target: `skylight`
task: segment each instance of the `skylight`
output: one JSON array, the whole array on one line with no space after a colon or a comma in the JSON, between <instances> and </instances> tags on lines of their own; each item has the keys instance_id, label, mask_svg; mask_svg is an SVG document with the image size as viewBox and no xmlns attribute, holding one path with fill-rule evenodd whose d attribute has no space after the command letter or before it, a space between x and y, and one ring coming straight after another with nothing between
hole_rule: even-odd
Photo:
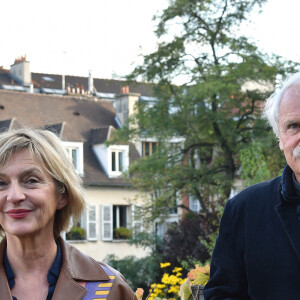
<instances>
[{"instance_id":1,"label":"skylight","mask_svg":"<svg viewBox=\"0 0 300 300\"><path fill-rule=\"evenodd\" d=\"M52 82L55 81L53 78L47 76L43 76L42 79L46 81Z\"/></svg>"}]
</instances>

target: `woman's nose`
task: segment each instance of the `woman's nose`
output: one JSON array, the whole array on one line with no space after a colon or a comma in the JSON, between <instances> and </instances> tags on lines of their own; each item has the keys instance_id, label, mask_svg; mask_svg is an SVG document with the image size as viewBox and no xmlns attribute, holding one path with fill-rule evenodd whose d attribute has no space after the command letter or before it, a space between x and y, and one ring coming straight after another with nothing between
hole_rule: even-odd
<instances>
[{"instance_id":1,"label":"woman's nose","mask_svg":"<svg viewBox=\"0 0 300 300\"><path fill-rule=\"evenodd\" d=\"M7 201L13 202L17 202L25 200L25 196L22 190L22 187L17 183L11 183L7 191Z\"/></svg>"}]
</instances>

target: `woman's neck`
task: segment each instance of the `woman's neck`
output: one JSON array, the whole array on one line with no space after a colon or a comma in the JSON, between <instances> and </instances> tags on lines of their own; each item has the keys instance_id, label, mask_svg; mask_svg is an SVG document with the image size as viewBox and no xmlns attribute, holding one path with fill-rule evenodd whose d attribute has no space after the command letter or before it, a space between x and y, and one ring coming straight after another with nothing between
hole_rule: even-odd
<instances>
[{"instance_id":1,"label":"woman's neck","mask_svg":"<svg viewBox=\"0 0 300 300\"><path fill-rule=\"evenodd\" d=\"M40 272L46 274L50 268L54 261L57 253L57 246L55 240L53 236L43 240L35 238L27 237L29 238L19 238L15 236L7 235L7 254L8 260L13 271L16 277L20 274L26 274L26 272Z\"/></svg>"}]
</instances>

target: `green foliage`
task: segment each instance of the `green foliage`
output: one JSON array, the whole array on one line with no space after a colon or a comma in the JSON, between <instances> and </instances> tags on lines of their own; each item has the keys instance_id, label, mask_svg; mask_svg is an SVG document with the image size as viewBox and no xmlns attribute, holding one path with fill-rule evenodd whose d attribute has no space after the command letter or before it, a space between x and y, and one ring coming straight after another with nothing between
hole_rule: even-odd
<instances>
[{"instance_id":1,"label":"green foliage","mask_svg":"<svg viewBox=\"0 0 300 300\"><path fill-rule=\"evenodd\" d=\"M199 265L203 266L206 264L204 264L199 260L193 257L191 257L187 255L186 259L184 260L182 260L181 259L180 264L182 267L186 272L186 273L192 269L195 265Z\"/></svg>"},{"instance_id":2,"label":"green foliage","mask_svg":"<svg viewBox=\"0 0 300 300\"><path fill-rule=\"evenodd\" d=\"M240 174L242 179L245 179L245 187L253 184L271 179L272 177L280 175L285 164L285 161L279 149L278 145L271 145L265 138L264 142L259 142L255 141L250 144L247 148L241 150L239 155L241 166L241 170Z\"/></svg>"},{"instance_id":3,"label":"green foliage","mask_svg":"<svg viewBox=\"0 0 300 300\"><path fill-rule=\"evenodd\" d=\"M212 255L216 241L218 235L218 231L215 231L208 235L208 240L206 240L200 237L199 238L200 243L203 244L204 247L209 254L210 259L212 256ZM210 260L208 262L207 260L205 264L210 264Z\"/></svg>"},{"instance_id":4,"label":"green foliage","mask_svg":"<svg viewBox=\"0 0 300 300\"><path fill-rule=\"evenodd\" d=\"M141 258L137 258L134 256L128 256L122 259L118 259L115 255L109 255L105 258L105 262L122 273L126 279L129 285L134 291L138 288L144 288L146 296L149 292L149 288L151 284L157 280L159 272L159 267L160 257L155 255L151 255L146 257Z\"/></svg>"},{"instance_id":5,"label":"green foliage","mask_svg":"<svg viewBox=\"0 0 300 300\"><path fill-rule=\"evenodd\" d=\"M69 240L85 240L86 238L86 233L85 229L82 228L78 226L73 226L70 231L66 233L66 239Z\"/></svg>"},{"instance_id":6,"label":"green foliage","mask_svg":"<svg viewBox=\"0 0 300 300\"><path fill-rule=\"evenodd\" d=\"M117 239L130 239L130 238L132 235L132 230L125 227L120 226L122 227L116 228L114 230L114 238Z\"/></svg>"},{"instance_id":7,"label":"green foliage","mask_svg":"<svg viewBox=\"0 0 300 300\"><path fill-rule=\"evenodd\" d=\"M160 255L162 251L163 243L159 236L153 233L143 231L145 232L134 233L136 234L132 235L130 241L129 239L129 243L143 248L146 249L150 249L151 253L158 256Z\"/></svg>"},{"instance_id":8,"label":"green foliage","mask_svg":"<svg viewBox=\"0 0 300 300\"><path fill-rule=\"evenodd\" d=\"M154 92L158 100L150 107L141 102L137 108L138 113L131 117L118 135L126 140L134 140L145 137L157 140L158 146L153 156L142 158L131 165L129 171L134 186L137 190L150 192L152 197L145 198L145 214L149 221L159 218L164 219L171 210L179 206L189 211L189 208L175 202L181 195L190 196L199 201L201 205L201 215L205 221L204 236L209 237L218 220L224 205L229 196L240 167L239 153L249 145L252 140L260 140L267 135L270 141L270 133L266 133L264 123L260 118L262 102L273 91L277 78L295 70L296 65L277 56L264 54L246 37L241 35L239 30L242 22L246 21L254 7L260 7L266 0L221 1L215 0L173 0L157 19L158 23L156 33L159 40L156 51L145 56L143 64L136 67L128 79L142 78L148 82L155 83ZM280 169L276 164L267 159L263 173L259 174L259 179L269 176L267 169L271 170ZM180 81L180 85L174 85L175 80ZM245 88L249 82L251 87Z\"/></svg>"},{"instance_id":9,"label":"green foliage","mask_svg":"<svg viewBox=\"0 0 300 300\"><path fill-rule=\"evenodd\" d=\"M262 149L262 145L254 141L250 146L240 151L241 169L242 170L241 174L241 178L245 179L246 186L248 186L265 180L270 179L270 172L267 166L266 160Z\"/></svg>"}]
</instances>

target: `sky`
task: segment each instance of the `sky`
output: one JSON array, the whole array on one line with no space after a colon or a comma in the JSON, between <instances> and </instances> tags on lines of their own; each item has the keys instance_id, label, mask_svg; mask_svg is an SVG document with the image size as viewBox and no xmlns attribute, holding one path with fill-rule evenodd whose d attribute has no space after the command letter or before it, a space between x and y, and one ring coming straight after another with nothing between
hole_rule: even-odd
<instances>
[{"instance_id":1,"label":"sky","mask_svg":"<svg viewBox=\"0 0 300 300\"><path fill-rule=\"evenodd\" d=\"M152 17L168 6L168 0L53 0L49 1L31 0L16 0L1 2L0 55L0 66L9 69L15 58L25 55L30 62L30 67L32 72L86 76L91 69L94 78L118 78L127 74L131 71L136 63L141 62L141 55L155 50L157 40L154 34L155 24ZM263 11L260 15L254 14L251 18L251 23L242 29L247 36L251 36L262 50L280 55L286 58L300 62L300 41L299 37L300 19L300 0L270 0L263 7Z\"/></svg>"}]
</instances>

